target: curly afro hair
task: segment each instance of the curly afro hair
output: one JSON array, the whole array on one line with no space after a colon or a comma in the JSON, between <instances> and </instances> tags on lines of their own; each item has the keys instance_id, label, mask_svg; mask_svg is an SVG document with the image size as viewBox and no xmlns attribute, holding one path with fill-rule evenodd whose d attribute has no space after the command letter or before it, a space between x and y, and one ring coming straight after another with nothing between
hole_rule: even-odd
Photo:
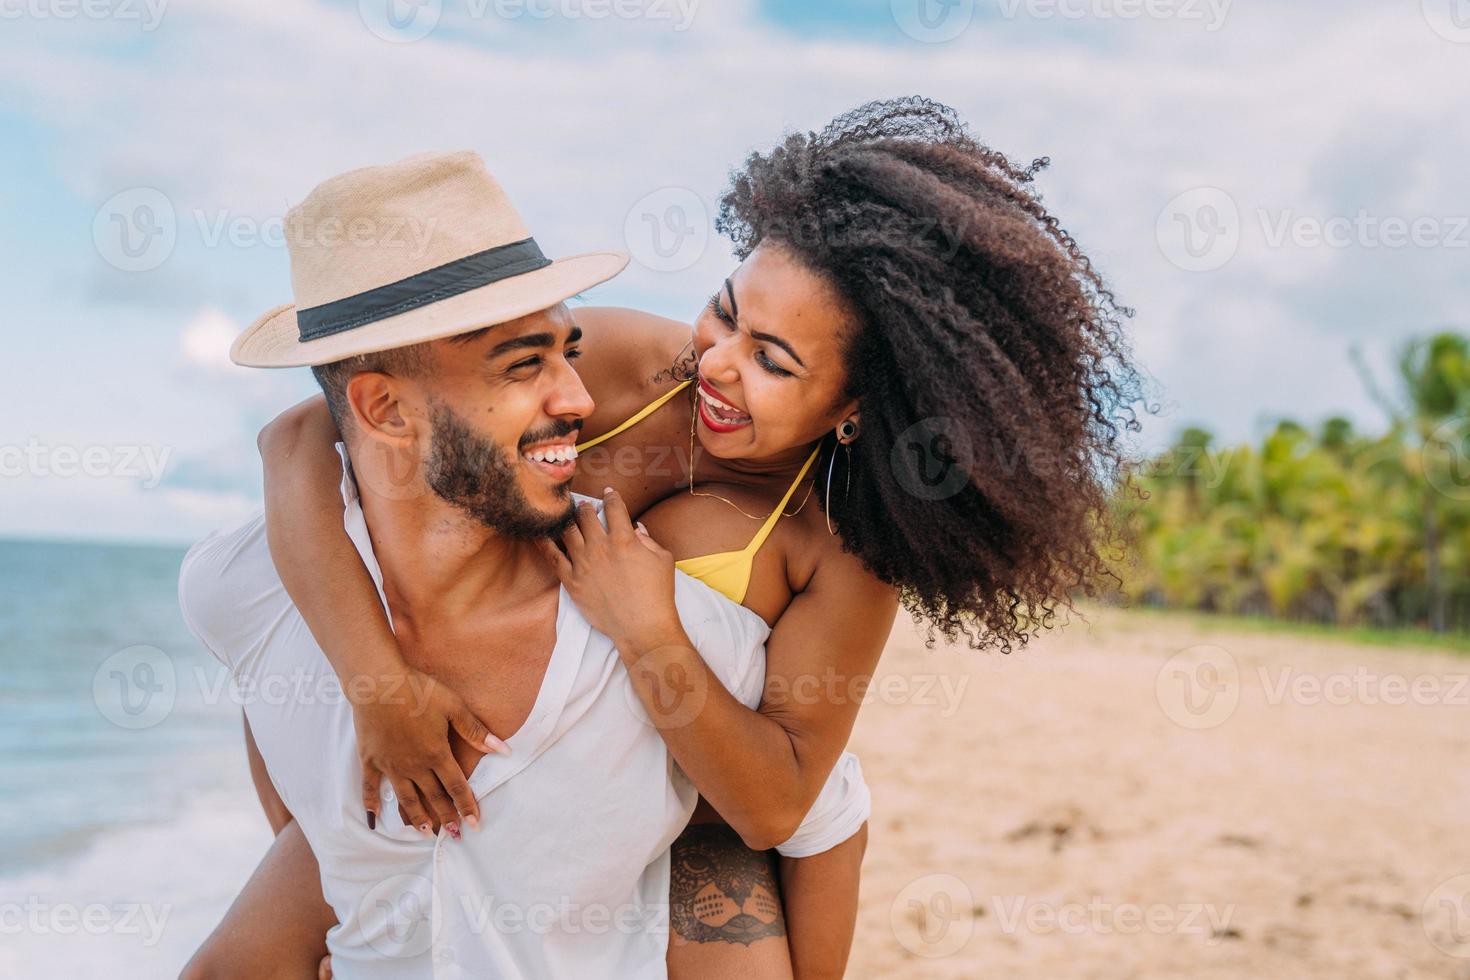
<instances>
[{"instance_id":1,"label":"curly afro hair","mask_svg":"<svg viewBox=\"0 0 1470 980\"><path fill-rule=\"evenodd\" d=\"M793 134L768 153L753 153L733 175L716 223L742 260L762 242L778 247L831 282L846 302L853 326L843 340L848 382L845 396L860 404L861 432L848 449L827 438L818 465L833 468L830 518L848 550L882 581L898 588L904 608L927 626L926 643L966 636L972 649L1024 647L1033 632L1052 627L1059 602L1072 611L1074 589L1094 596L1099 577L1115 578L1104 555L1116 530L1109 501L1127 477L1120 430L1140 431L1132 403L1144 397L1120 324L1132 311L1120 306L1076 243L1045 208L1031 183L1047 159L1023 169L970 136L952 108L916 97L869 103L836 119L820 133Z\"/></svg>"}]
</instances>

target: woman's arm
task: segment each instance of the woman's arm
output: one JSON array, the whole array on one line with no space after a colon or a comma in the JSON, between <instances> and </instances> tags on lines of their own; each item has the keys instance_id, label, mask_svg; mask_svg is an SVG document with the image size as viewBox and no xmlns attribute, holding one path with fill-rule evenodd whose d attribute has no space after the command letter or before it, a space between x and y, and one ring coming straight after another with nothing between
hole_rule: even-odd
<instances>
[{"instance_id":1,"label":"woman's arm","mask_svg":"<svg viewBox=\"0 0 1470 980\"><path fill-rule=\"evenodd\" d=\"M370 575L344 529L340 459L334 447L340 437L323 398L318 396L287 410L264 428L257 439L264 467L266 529L272 558L283 584L336 672L351 703L363 770L363 804L373 822L378 814L380 775L387 775L408 821L424 830L434 822L450 823L462 815L469 827L478 825L478 804L449 746L451 726L471 744L489 751L509 751L450 689L405 663Z\"/></svg>"},{"instance_id":2,"label":"woman's arm","mask_svg":"<svg viewBox=\"0 0 1470 980\"><path fill-rule=\"evenodd\" d=\"M778 620L767 642L766 694L758 712L743 705L714 674L686 635L673 600L672 557L642 533L635 533L619 496L606 496L606 532L589 506L579 508L577 527L567 537L568 557L549 545L546 553L589 622L614 639L641 701L654 719L663 715L662 705L679 703L691 686L702 692L703 706L693 717L658 727L674 758L704 796L753 850L766 850L789 839L812 806L847 741L897 611L894 591L871 577L854 556L832 550ZM658 664L657 670L639 669L639 662Z\"/></svg>"}]
</instances>

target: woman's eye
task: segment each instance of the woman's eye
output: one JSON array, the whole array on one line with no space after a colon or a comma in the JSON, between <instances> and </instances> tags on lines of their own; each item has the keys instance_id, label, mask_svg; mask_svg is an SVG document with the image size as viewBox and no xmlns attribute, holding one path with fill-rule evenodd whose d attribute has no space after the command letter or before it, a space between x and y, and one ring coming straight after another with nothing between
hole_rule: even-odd
<instances>
[{"instance_id":1,"label":"woman's eye","mask_svg":"<svg viewBox=\"0 0 1470 980\"><path fill-rule=\"evenodd\" d=\"M732 327L734 326L734 320L725 311L720 303L718 295L714 295L710 299L707 305L710 312L718 319L722 322Z\"/></svg>"},{"instance_id":2,"label":"woman's eye","mask_svg":"<svg viewBox=\"0 0 1470 980\"><path fill-rule=\"evenodd\" d=\"M775 375L784 377L792 375L792 372L786 370L773 362L766 354L763 350L758 350L756 354L756 359L762 368Z\"/></svg>"}]
</instances>

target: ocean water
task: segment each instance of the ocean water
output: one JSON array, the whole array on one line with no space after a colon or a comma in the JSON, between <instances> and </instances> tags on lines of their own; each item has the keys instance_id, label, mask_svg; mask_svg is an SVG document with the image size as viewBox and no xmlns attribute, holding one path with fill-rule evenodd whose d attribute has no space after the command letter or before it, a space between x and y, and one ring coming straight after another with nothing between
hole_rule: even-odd
<instances>
[{"instance_id":1,"label":"ocean water","mask_svg":"<svg viewBox=\"0 0 1470 980\"><path fill-rule=\"evenodd\" d=\"M6 829L0 852L0 976L11 978L78 976L171 978L212 929L270 842L269 830L254 799L243 749L239 707L222 668L189 634L179 614L175 583L184 548L0 540L0 825Z\"/></svg>"}]
</instances>

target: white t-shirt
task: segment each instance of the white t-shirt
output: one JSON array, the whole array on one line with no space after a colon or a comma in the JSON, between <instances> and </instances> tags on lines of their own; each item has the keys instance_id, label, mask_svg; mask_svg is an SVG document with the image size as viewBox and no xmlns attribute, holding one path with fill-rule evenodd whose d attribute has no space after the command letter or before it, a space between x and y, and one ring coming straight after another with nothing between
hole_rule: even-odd
<instances>
[{"instance_id":1,"label":"white t-shirt","mask_svg":"<svg viewBox=\"0 0 1470 980\"><path fill-rule=\"evenodd\" d=\"M360 799L360 771L351 714L332 669L281 584L268 551L262 515L232 531L216 533L192 547L180 573L180 603L189 628L232 672L274 786L300 825L318 859L324 896L340 920L327 939L339 978L664 977L668 934L669 848L691 816L698 793L675 763L639 700L611 640L591 627L563 588L557 613L556 639L535 704L522 728L508 739L512 752L482 757L468 780L481 806L481 828L454 840L442 831L432 840L403 824L388 786L376 831L366 826ZM768 626L755 614L679 571L674 589L681 622L713 672L742 703L755 708L763 687ZM778 850L794 858L819 853L851 837L868 817L871 802L855 756L846 753L796 835ZM344 466L345 527L381 591L382 581L352 479Z\"/></svg>"}]
</instances>

